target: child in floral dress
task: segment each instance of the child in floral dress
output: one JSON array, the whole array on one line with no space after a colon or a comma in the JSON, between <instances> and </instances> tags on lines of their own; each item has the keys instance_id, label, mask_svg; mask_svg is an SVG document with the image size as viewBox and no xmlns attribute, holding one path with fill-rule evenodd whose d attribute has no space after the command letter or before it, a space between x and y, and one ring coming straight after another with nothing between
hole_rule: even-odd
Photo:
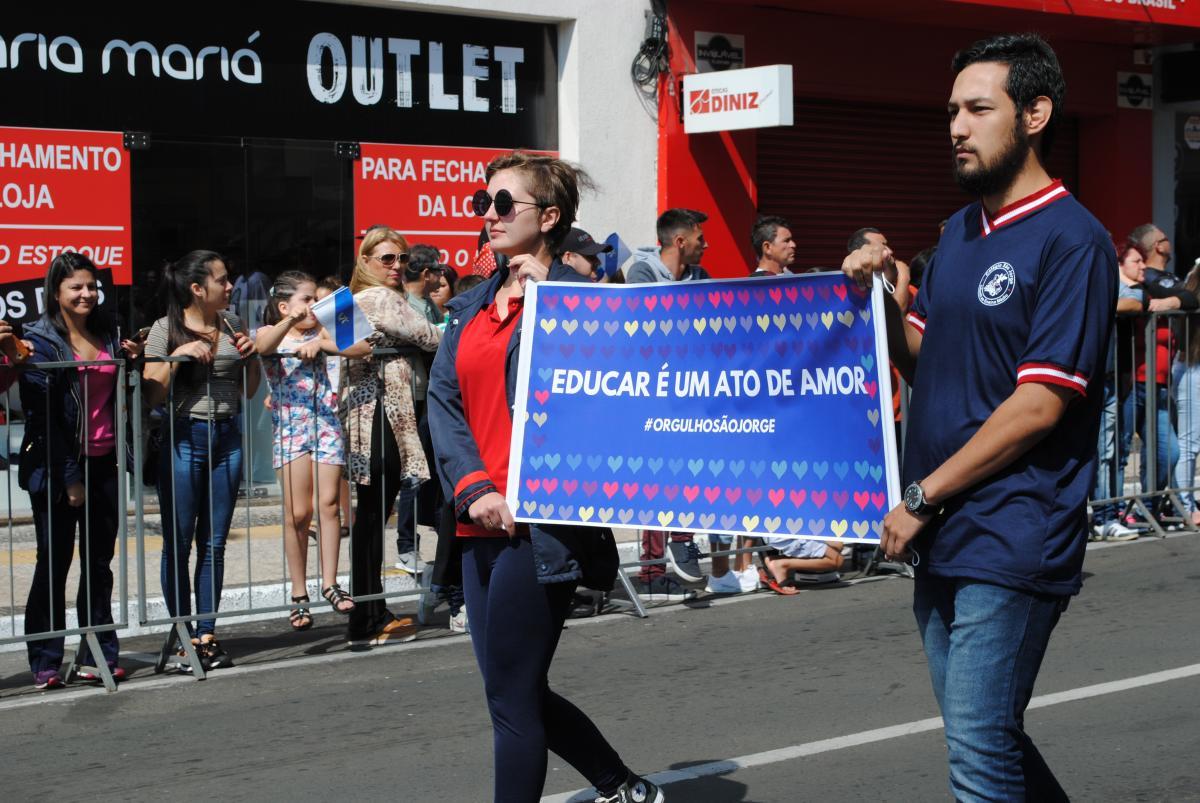
<instances>
[{"instance_id":1,"label":"child in floral dress","mask_svg":"<svg viewBox=\"0 0 1200 803\"><path fill-rule=\"evenodd\" d=\"M336 346L318 323L310 309L316 298L316 281L300 271L286 271L275 280L262 327L256 332L256 346L262 355L271 389L271 407L274 430L273 462L283 491L285 549L292 585L291 627L300 631L312 626L306 579L308 534L313 512L313 485L315 473L318 516L318 551L322 582L322 595L337 613L348 614L355 608L354 599L337 584L340 532L338 501L345 461L343 436L337 412L336 398L327 369L326 353L337 354Z\"/></svg>"}]
</instances>

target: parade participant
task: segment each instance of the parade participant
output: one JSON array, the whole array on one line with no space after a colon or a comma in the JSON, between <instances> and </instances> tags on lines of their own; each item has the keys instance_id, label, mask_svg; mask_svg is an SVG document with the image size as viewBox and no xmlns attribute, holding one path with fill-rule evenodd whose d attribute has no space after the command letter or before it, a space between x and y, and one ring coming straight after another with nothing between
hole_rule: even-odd
<instances>
[{"instance_id":1,"label":"parade participant","mask_svg":"<svg viewBox=\"0 0 1200 803\"><path fill-rule=\"evenodd\" d=\"M559 258L562 262L572 268L580 275L594 282L600 282L605 276L599 254L610 253L614 249L610 244L597 242L589 233L581 229L572 227L561 244Z\"/></svg>"},{"instance_id":2,"label":"parade participant","mask_svg":"<svg viewBox=\"0 0 1200 803\"><path fill-rule=\"evenodd\" d=\"M29 492L37 541L36 563L25 610L25 633L34 634L65 629L65 589L79 531L80 576L76 604L80 627L113 624L111 601L114 579L110 565L114 554L120 517L117 468L116 415L117 365L91 365L65 370L27 368L20 375L20 393L25 422L18 477L20 487ZM141 354L141 345L128 340L118 345L109 317L98 306L97 269L87 256L66 251L53 259L44 281L45 309L41 317L23 328L35 362L103 361ZM36 689L62 687L60 669L64 654L63 637L29 640L27 650ZM103 655L91 656L86 641L75 663L87 667L96 659L105 660L115 680L124 680L125 672L118 664L119 642L113 629L96 632ZM83 676L93 680L96 675L86 670Z\"/></svg>"},{"instance_id":3,"label":"parade participant","mask_svg":"<svg viewBox=\"0 0 1200 803\"><path fill-rule=\"evenodd\" d=\"M241 320L227 309L232 289L224 259L214 251L192 251L164 270L168 314L153 323L145 347L147 357L190 357L190 362L147 362L144 370L147 402L152 405L167 401L166 446L161 452L158 483L163 532L161 580L167 608L172 617L192 614L188 566L193 539L197 552L194 583L197 613L202 617L191 630L203 665L212 669L233 666L232 659L215 639L215 620L210 616L218 610L223 586L225 545L242 476L242 439L238 417L243 396L253 397L261 377L257 360L242 361L255 354L254 342L244 333ZM192 671L181 649L176 666L182 672Z\"/></svg>"},{"instance_id":4,"label":"parade participant","mask_svg":"<svg viewBox=\"0 0 1200 803\"><path fill-rule=\"evenodd\" d=\"M796 257L796 247L791 225L786 219L778 216L762 216L757 219L751 231L751 243L757 262L750 275L756 277L782 274L790 271Z\"/></svg>"},{"instance_id":5,"label":"parade participant","mask_svg":"<svg viewBox=\"0 0 1200 803\"><path fill-rule=\"evenodd\" d=\"M611 588L616 569L615 545L610 532L563 526L516 526L505 499L523 300L527 284L541 280L580 281L584 278L553 256L575 219L581 189L591 182L580 169L555 158L517 152L494 159L487 168L487 189L476 192L473 208L484 220L492 249L508 258L505 269L450 304L451 320L431 374L430 421L440 474L447 499L453 500L463 547L463 579L472 639L493 724L494 800L506 803L531 803L541 798L549 749L570 763L601 792L600 801L660 803L666 798L656 786L632 774L586 715L548 687L548 673L577 584Z\"/></svg>"},{"instance_id":6,"label":"parade participant","mask_svg":"<svg viewBox=\"0 0 1200 803\"><path fill-rule=\"evenodd\" d=\"M357 486L357 502L352 529L351 556L351 590L357 601L348 621L348 640L352 646L379 646L415 639L416 624L411 617L395 618L382 599L362 600L362 596L382 594L383 531L402 483L417 485L429 477L429 467L418 436L413 389L415 363L438 348L441 332L408 303L399 285L409 254L408 243L402 235L384 226L375 226L363 237L350 286L356 303L376 331L343 352L348 358L340 402L350 478ZM400 350L399 354L372 356L374 348Z\"/></svg>"},{"instance_id":7,"label":"parade participant","mask_svg":"<svg viewBox=\"0 0 1200 803\"><path fill-rule=\"evenodd\" d=\"M1116 294L1115 253L1104 229L1043 166L1062 108L1065 84L1053 49L1035 35L1001 35L972 44L953 59L955 78L948 106L956 177L962 189L979 198L951 217L912 308L904 318L893 298L885 297L891 357L913 388L904 465L905 500L885 517L881 546L889 559L910 556L916 569L914 607L948 744L951 790L958 800L1067 800L1067 796L1024 729L1024 715L1051 634L1070 597L1080 591L1087 534L1086 501L1094 476L1105 357ZM889 249L868 243L846 257L842 270L865 287L876 271L895 279Z\"/></svg>"},{"instance_id":8,"label":"parade participant","mask_svg":"<svg viewBox=\"0 0 1200 803\"><path fill-rule=\"evenodd\" d=\"M256 331L255 344L261 355L287 355L264 360L270 392L274 437L272 457L282 490L284 547L292 585L290 623L294 630L306 630L314 622L308 607L307 576L308 535L313 514L314 474L316 482L321 595L337 613L347 616L354 607L353 599L337 582L340 536L338 505L344 462L344 445L335 396L327 369L326 354L336 352L336 347L310 310L318 291L314 278L297 270L280 273L269 290L270 302L264 312L264 324Z\"/></svg>"}]
</instances>

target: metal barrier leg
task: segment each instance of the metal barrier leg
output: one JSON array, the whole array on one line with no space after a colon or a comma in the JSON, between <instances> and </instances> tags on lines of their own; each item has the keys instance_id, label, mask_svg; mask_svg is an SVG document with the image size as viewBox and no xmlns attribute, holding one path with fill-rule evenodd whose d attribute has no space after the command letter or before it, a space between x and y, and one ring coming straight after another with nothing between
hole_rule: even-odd
<instances>
[{"instance_id":1,"label":"metal barrier leg","mask_svg":"<svg viewBox=\"0 0 1200 803\"><path fill-rule=\"evenodd\" d=\"M118 688L106 660L103 660L103 655L97 634L93 631L89 631L81 636L80 644L63 676L68 683L80 669L94 670L99 676L106 690L114 693ZM78 657L82 651L85 643L92 658L92 666L83 666L77 663ZM101 660L96 660L99 655Z\"/></svg>"},{"instance_id":2,"label":"metal barrier leg","mask_svg":"<svg viewBox=\"0 0 1200 803\"><path fill-rule=\"evenodd\" d=\"M625 571L619 569L617 575L618 579L628 596L630 606L634 609L635 614L640 618L647 618L648 614L642 602L636 592ZM624 600L611 600L612 603L619 605L624 604Z\"/></svg>"},{"instance_id":3,"label":"metal barrier leg","mask_svg":"<svg viewBox=\"0 0 1200 803\"><path fill-rule=\"evenodd\" d=\"M175 655L177 646L181 646L197 680L202 680L206 678L206 673L197 651L191 641L191 635L188 631L185 622L176 622L168 632L160 652L155 668L155 673L160 674L164 671L168 660Z\"/></svg>"}]
</instances>

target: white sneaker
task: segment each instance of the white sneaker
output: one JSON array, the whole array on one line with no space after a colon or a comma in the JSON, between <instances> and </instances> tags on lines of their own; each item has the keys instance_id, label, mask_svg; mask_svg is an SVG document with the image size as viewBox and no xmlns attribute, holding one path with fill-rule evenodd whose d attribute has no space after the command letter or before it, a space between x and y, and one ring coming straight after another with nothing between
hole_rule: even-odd
<instances>
[{"instance_id":1,"label":"white sneaker","mask_svg":"<svg viewBox=\"0 0 1200 803\"><path fill-rule=\"evenodd\" d=\"M419 556L414 552L407 552L399 555L397 560L394 565L396 569L409 574L415 575L419 573L420 569L420 563Z\"/></svg>"},{"instance_id":2,"label":"white sneaker","mask_svg":"<svg viewBox=\"0 0 1200 803\"><path fill-rule=\"evenodd\" d=\"M732 572L739 579L740 589L743 592L752 592L758 589L760 581L758 570L752 565L741 572Z\"/></svg>"},{"instance_id":3,"label":"white sneaker","mask_svg":"<svg viewBox=\"0 0 1200 803\"><path fill-rule=\"evenodd\" d=\"M740 593L744 590L736 572L730 570L720 577L709 575L707 582L706 589L708 593L717 594L735 594Z\"/></svg>"},{"instance_id":4,"label":"white sneaker","mask_svg":"<svg viewBox=\"0 0 1200 803\"><path fill-rule=\"evenodd\" d=\"M465 606L455 615L449 618L449 630L453 633L469 633L469 626L467 614Z\"/></svg>"},{"instance_id":5,"label":"white sneaker","mask_svg":"<svg viewBox=\"0 0 1200 803\"><path fill-rule=\"evenodd\" d=\"M1138 532L1117 521L1112 521L1104 525L1101 532L1102 540L1107 541L1120 542L1136 540L1139 536Z\"/></svg>"}]
</instances>

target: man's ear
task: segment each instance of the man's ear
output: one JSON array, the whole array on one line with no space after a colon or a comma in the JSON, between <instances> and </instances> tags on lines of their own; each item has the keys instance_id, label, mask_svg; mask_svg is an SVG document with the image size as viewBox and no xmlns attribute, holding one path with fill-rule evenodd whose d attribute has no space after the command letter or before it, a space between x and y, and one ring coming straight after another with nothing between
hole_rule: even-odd
<instances>
[{"instance_id":1,"label":"man's ear","mask_svg":"<svg viewBox=\"0 0 1200 803\"><path fill-rule=\"evenodd\" d=\"M1022 122L1027 136L1031 137L1042 132L1050 121L1054 110L1052 100L1045 96L1038 96L1026 108L1022 116Z\"/></svg>"}]
</instances>

